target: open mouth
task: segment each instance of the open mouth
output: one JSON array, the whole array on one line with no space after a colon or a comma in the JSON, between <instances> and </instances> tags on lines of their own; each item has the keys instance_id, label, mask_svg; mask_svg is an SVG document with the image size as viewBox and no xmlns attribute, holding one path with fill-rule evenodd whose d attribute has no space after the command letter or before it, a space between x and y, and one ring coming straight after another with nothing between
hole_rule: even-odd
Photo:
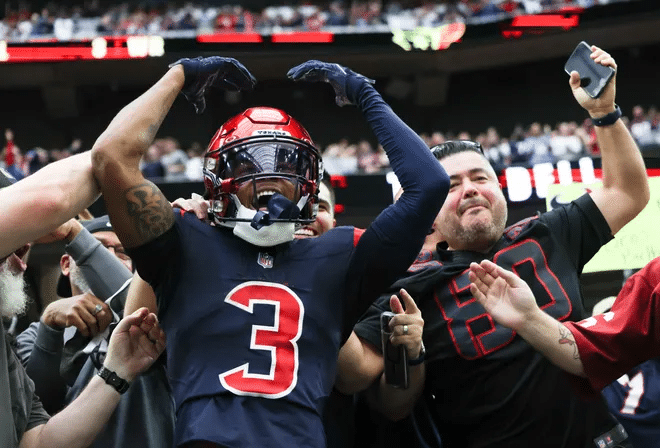
<instances>
[{"instance_id":1,"label":"open mouth","mask_svg":"<svg viewBox=\"0 0 660 448\"><path fill-rule=\"evenodd\" d=\"M313 237L317 236L316 232L310 228L306 227L297 230L294 235L298 237L304 238Z\"/></svg>"},{"instance_id":2,"label":"open mouth","mask_svg":"<svg viewBox=\"0 0 660 448\"><path fill-rule=\"evenodd\" d=\"M257 208L260 210L267 210L268 204L268 203L273 196L274 194L278 193L277 191L273 190L265 190L258 193L257 194Z\"/></svg>"}]
</instances>

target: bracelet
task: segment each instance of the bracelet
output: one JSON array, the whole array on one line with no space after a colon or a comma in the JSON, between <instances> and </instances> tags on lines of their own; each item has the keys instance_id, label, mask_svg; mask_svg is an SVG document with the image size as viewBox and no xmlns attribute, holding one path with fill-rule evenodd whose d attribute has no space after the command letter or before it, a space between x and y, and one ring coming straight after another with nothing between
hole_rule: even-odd
<instances>
[{"instance_id":1,"label":"bracelet","mask_svg":"<svg viewBox=\"0 0 660 448\"><path fill-rule=\"evenodd\" d=\"M423 342L422 344L419 355L417 358L408 360L407 362L408 366L415 366L421 364L425 361L425 356L426 352Z\"/></svg>"},{"instance_id":2,"label":"bracelet","mask_svg":"<svg viewBox=\"0 0 660 448\"><path fill-rule=\"evenodd\" d=\"M124 379L120 377L114 372L110 370L103 366L99 371L98 374L105 382L117 390L120 394L124 394L129 388L130 383Z\"/></svg>"},{"instance_id":3,"label":"bracelet","mask_svg":"<svg viewBox=\"0 0 660 448\"><path fill-rule=\"evenodd\" d=\"M619 106L615 104L615 110L610 113L598 118L592 118L592 124L595 126L606 126L614 124L622 116L622 112Z\"/></svg>"}]
</instances>

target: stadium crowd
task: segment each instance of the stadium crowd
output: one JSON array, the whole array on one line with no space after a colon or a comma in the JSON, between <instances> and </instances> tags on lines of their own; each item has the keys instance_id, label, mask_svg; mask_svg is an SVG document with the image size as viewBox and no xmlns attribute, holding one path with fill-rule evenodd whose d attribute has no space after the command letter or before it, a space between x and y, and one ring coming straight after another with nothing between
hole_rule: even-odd
<instances>
[{"instance_id":1,"label":"stadium crowd","mask_svg":"<svg viewBox=\"0 0 660 448\"><path fill-rule=\"evenodd\" d=\"M190 33L245 32L271 33L281 30L311 30L330 29L336 32L386 32L392 29L412 29L418 26L433 27L448 23L462 22L470 24L488 23L504 19L513 15L555 11L576 7L583 8L629 0L458 0L413 2L372 0L347 2L339 0L318 4L307 2L269 6L260 11L252 11L239 5L209 6L201 3L187 2L183 5L164 1L122 3L105 8L96 0L89 0L80 5L50 4L38 11L31 10L28 3L19 3L20 7L15 10L7 3L0 26L0 39L15 41L50 38L61 40L89 39L99 36L115 35L156 34L172 37L190 37Z\"/></svg>"},{"instance_id":2,"label":"stadium crowd","mask_svg":"<svg viewBox=\"0 0 660 448\"><path fill-rule=\"evenodd\" d=\"M397 198L364 230L334 224L332 187L323 183L323 162L304 126L283 110L254 106L224 122L205 151L198 143L184 151L173 136L153 140L180 93L203 113L207 86L252 90L257 81L238 60L218 56L175 61L157 82L119 112L89 150L78 138L66 149L21 151L11 129L5 129L4 170L0 172L0 315L13 323L26 306L25 273L32 244L65 243L55 301L20 335L4 326L0 335L0 446L28 448L292 447L408 446L463 447L527 446L538 441L548 447L648 448L657 446L658 363L638 371L633 367L660 354L658 258L629 280L609 311L589 317L579 280L586 263L648 204L651 194L642 151L660 144L657 109L635 106L626 121L615 101L615 80L596 99L586 94L575 71L570 75L570 92L589 118L583 123L519 126L505 139L493 128L477 135L437 131L421 137L395 114L367 78L341 65L312 60L290 69L290 80L331 84L338 105L356 105L372 129L377 149L367 140L331 144L322 152L329 172L380 172L391 168L402 184ZM578 198L506 228L508 208L495 168L576 159L585 155L602 157L603 183ZM368 444L353 443L350 424L353 394L364 391L371 406L391 420L407 421L416 429L410 438L379 443L379 431L367 434ZM149 177L175 181L198 177L204 156L205 197L169 201ZM91 220L87 208L102 194L108 215ZM600 48L592 47L593 62L616 69L614 59ZM328 412L331 397L350 399L335 416ZM614 399L599 394L607 385L617 387ZM548 327L539 333L529 316ZM591 397L587 399L570 386L572 381ZM641 420L625 418L629 407Z\"/></svg>"},{"instance_id":3,"label":"stadium crowd","mask_svg":"<svg viewBox=\"0 0 660 448\"><path fill-rule=\"evenodd\" d=\"M487 157L497 172L509 166L522 166L529 167L541 163L555 163L560 160L576 161L583 157L599 157L600 153L591 121L587 119L580 124L572 121L558 123L553 129L552 125L535 122L528 126L516 125L508 137L503 135L494 127L489 127L486 131L475 134L464 132L438 131L419 134L430 148L449 140L473 140L481 144ZM143 158L141 168L147 178L168 181L199 181L203 179L202 168L202 158L205 148L198 142L193 142L184 149L174 136L155 140ZM347 175L354 174L379 174L390 170L389 163L381 147L364 138L355 143L343 138L326 146L322 151L325 169L331 174ZM33 173L47 164L80 152L86 149L80 139L74 139L68 148L34 148L24 151L20 150L20 136L15 142L13 132L8 129L4 132L6 141L2 154L0 164L16 177L21 178ZM660 149L660 113L655 106L646 107L638 104L631 109L630 117L624 115L622 119L628 127L643 154Z\"/></svg>"}]
</instances>

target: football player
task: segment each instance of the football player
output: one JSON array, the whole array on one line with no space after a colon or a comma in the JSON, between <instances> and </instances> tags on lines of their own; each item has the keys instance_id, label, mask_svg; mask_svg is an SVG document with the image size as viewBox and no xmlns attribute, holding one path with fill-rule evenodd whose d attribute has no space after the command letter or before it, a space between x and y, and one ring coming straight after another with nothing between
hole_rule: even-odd
<instances>
[{"instance_id":1,"label":"football player","mask_svg":"<svg viewBox=\"0 0 660 448\"><path fill-rule=\"evenodd\" d=\"M295 446L322 447L326 444L320 412L333 384L339 347L359 314L408 267L414 259L446 195L449 180L420 138L395 115L366 78L338 65L311 60L291 69L288 76L295 81L328 82L335 88L337 104L358 104L385 150L405 192L398 202L385 210L363 234L352 227L336 228L316 238L295 239L296 230L314 221L317 211L317 192L322 172L319 154L303 125L283 111L268 107L253 107L225 122L212 139L204 160L205 187L214 227L198 220L194 215L173 210L160 191L142 177L137 165L180 91L202 112L205 106L204 93L208 86L250 90L256 81L238 61L230 58L181 59L151 88L120 112L92 148L94 167L115 230L141 275L156 291L158 312L164 329L168 330L168 371L177 408L175 445L213 447Z\"/></svg>"}]
</instances>

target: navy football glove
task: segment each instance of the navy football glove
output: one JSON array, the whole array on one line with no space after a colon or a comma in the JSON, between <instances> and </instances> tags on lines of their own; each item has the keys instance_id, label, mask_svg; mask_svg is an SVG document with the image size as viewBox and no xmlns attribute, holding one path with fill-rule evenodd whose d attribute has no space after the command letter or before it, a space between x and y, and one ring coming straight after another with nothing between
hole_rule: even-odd
<instances>
[{"instance_id":1,"label":"navy football glove","mask_svg":"<svg viewBox=\"0 0 660 448\"><path fill-rule=\"evenodd\" d=\"M354 99L360 87L365 83L370 83L374 85L375 81L338 64L334 63L329 63L316 60L310 60L289 70L287 76L294 81L327 82L333 86L336 96L336 103L340 106L354 104Z\"/></svg>"},{"instance_id":2,"label":"navy football glove","mask_svg":"<svg viewBox=\"0 0 660 448\"><path fill-rule=\"evenodd\" d=\"M236 59L226 57L215 56L206 58L198 57L193 59L187 58L180 59L169 66L169 68L181 63L184 70L185 80L182 93L194 106L197 114L201 114L205 109L205 92L209 86L214 86L228 90L252 90L256 82L254 76Z\"/></svg>"}]
</instances>

